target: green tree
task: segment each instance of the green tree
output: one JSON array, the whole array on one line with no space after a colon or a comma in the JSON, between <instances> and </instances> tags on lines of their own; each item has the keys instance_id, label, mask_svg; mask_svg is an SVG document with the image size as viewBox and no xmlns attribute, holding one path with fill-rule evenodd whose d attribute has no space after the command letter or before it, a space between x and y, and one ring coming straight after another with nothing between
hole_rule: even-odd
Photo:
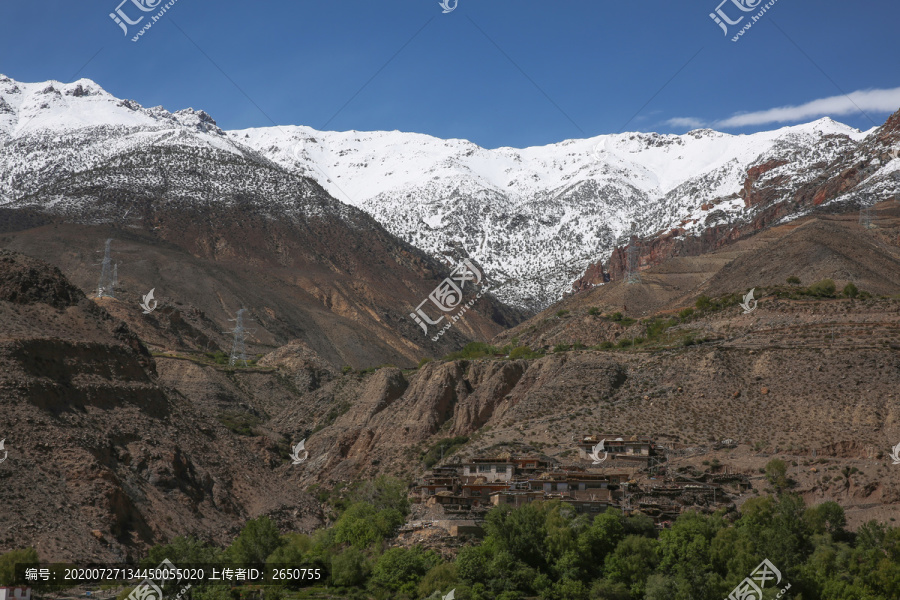
<instances>
[{"instance_id":1,"label":"green tree","mask_svg":"<svg viewBox=\"0 0 900 600\"><path fill-rule=\"evenodd\" d=\"M833 297L836 290L836 286L834 281L830 279L824 279L809 286L808 291L810 295L821 297Z\"/></svg>"},{"instance_id":2,"label":"green tree","mask_svg":"<svg viewBox=\"0 0 900 600\"><path fill-rule=\"evenodd\" d=\"M268 564L291 565L295 565L302 564L306 559L313 545L311 538L304 534L290 533L282 536L283 543L275 550L270 554L266 561Z\"/></svg>"},{"instance_id":3,"label":"green tree","mask_svg":"<svg viewBox=\"0 0 900 600\"><path fill-rule=\"evenodd\" d=\"M331 575L333 584L340 587L349 587L358 586L364 583L369 571L366 556L361 550L353 547L349 547L332 557L331 564Z\"/></svg>"},{"instance_id":4,"label":"green tree","mask_svg":"<svg viewBox=\"0 0 900 600\"><path fill-rule=\"evenodd\" d=\"M458 579L457 570L457 565L454 563L441 563L431 568L423 578L419 584L418 589L420 596L426 597L433 594L436 591L440 591L442 596L457 586Z\"/></svg>"},{"instance_id":5,"label":"green tree","mask_svg":"<svg viewBox=\"0 0 900 600\"><path fill-rule=\"evenodd\" d=\"M803 519L811 532L815 534L823 534L828 533L836 540L840 539L845 535L846 519L844 509L840 505L833 501L829 501L807 508L803 515Z\"/></svg>"},{"instance_id":6,"label":"green tree","mask_svg":"<svg viewBox=\"0 0 900 600\"><path fill-rule=\"evenodd\" d=\"M644 600L675 600L675 583L672 579L657 573L650 576L647 581Z\"/></svg>"},{"instance_id":7,"label":"green tree","mask_svg":"<svg viewBox=\"0 0 900 600\"><path fill-rule=\"evenodd\" d=\"M0 555L0 585L11 586L15 583L15 563L35 563L39 562L37 551L33 548L13 550Z\"/></svg>"},{"instance_id":8,"label":"green tree","mask_svg":"<svg viewBox=\"0 0 900 600\"><path fill-rule=\"evenodd\" d=\"M780 492L787 488L788 484L787 473L787 466L785 461L776 458L769 461L765 467L766 477L770 484L779 492Z\"/></svg>"},{"instance_id":9,"label":"green tree","mask_svg":"<svg viewBox=\"0 0 900 600\"><path fill-rule=\"evenodd\" d=\"M546 534L544 509L541 502L531 502L515 509L502 505L490 511L485 519L485 533L496 545L497 550L508 552L514 559L522 562L526 565L541 570L546 568L544 549Z\"/></svg>"},{"instance_id":10,"label":"green tree","mask_svg":"<svg viewBox=\"0 0 900 600\"><path fill-rule=\"evenodd\" d=\"M391 548L380 556L373 569L370 583L377 588L391 592L412 595L416 593L419 582L430 570L440 562L439 556L432 550L424 551L419 546L411 548Z\"/></svg>"},{"instance_id":11,"label":"green tree","mask_svg":"<svg viewBox=\"0 0 900 600\"><path fill-rule=\"evenodd\" d=\"M580 534L577 542L580 555L584 558L588 572L594 577L599 576L603 564L607 555L614 551L618 544L625 536L625 529L624 520L620 512L612 507L605 512L596 516L591 525Z\"/></svg>"},{"instance_id":12,"label":"green tree","mask_svg":"<svg viewBox=\"0 0 900 600\"><path fill-rule=\"evenodd\" d=\"M849 298L856 298L859 293L859 289L851 281L842 290L843 295Z\"/></svg>"},{"instance_id":13,"label":"green tree","mask_svg":"<svg viewBox=\"0 0 900 600\"><path fill-rule=\"evenodd\" d=\"M490 573L488 573L488 566L492 557L492 542L487 538L483 544L475 546L467 546L461 549L456 557L457 572L460 579L469 583L486 583L490 577Z\"/></svg>"},{"instance_id":14,"label":"green tree","mask_svg":"<svg viewBox=\"0 0 900 600\"><path fill-rule=\"evenodd\" d=\"M182 564L199 564L216 562L221 554L221 550L217 547L194 537L175 537L169 544L162 544L151 547L146 558L140 562L143 567L155 567L166 559L170 560L176 567Z\"/></svg>"},{"instance_id":15,"label":"green tree","mask_svg":"<svg viewBox=\"0 0 900 600\"><path fill-rule=\"evenodd\" d=\"M226 559L240 564L265 563L267 558L277 549L285 543L274 523L266 516L249 520L226 552Z\"/></svg>"},{"instance_id":16,"label":"green tree","mask_svg":"<svg viewBox=\"0 0 900 600\"><path fill-rule=\"evenodd\" d=\"M371 505L363 502L359 502L352 505L343 513L334 526L334 539L336 543L347 543L359 548L364 548L382 540L392 534L394 530L402 524L404 520L403 515L397 509L387 509L379 511Z\"/></svg>"},{"instance_id":17,"label":"green tree","mask_svg":"<svg viewBox=\"0 0 900 600\"><path fill-rule=\"evenodd\" d=\"M719 516L706 517L691 510L680 515L669 529L661 531L659 540L660 558L660 572L675 579L675 600L711 600L719 595L723 586L721 578L713 572L711 549L711 542L720 528L725 527Z\"/></svg>"},{"instance_id":18,"label":"green tree","mask_svg":"<svg viewBox=\"0 0 900 600\"><path fill-rule=\"evenodd\" d=\"M627 585L633 598L642 598L644 594L647 580L654 571L659 563L658 544L657 540L635 535L629 535L618 544L614 552L607 556L605 563L605 576L613 581L622 583Z\"/></svg>"},{"instance_id":19,"label":"green tree","mask_svg":"<svg viewBox=\"0 0 900 600\"><path fill-rule=\"evenodd\" d=\"M373 480L366 480L354 487L350 495L351 502L364 502L372 506L377 510L394 509L405 515L409 513L408 485L404 480L386 475L380 475ZM454 438L455 442L461 438Z\"/></svg>"}]
</instances>

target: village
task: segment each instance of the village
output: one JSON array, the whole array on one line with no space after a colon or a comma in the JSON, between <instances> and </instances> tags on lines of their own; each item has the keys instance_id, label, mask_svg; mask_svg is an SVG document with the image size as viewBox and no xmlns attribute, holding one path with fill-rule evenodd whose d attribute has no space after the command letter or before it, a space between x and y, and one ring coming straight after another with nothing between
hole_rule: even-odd
<instances>
[{"instance_id":1,"label":"village","mask_svg":"<svg viewBox=\"0 0 900 600\"><path fill-rule=\"evenodd\" d=\"M612 507L628 515L638 513L649 516L660 529L668 527L684 510L693 509L708 512L734 504L736 498L751 488L748 474L730 472L716 462L703 472L691 467L670 468L670 456L684 455L684 449L659 445L652 438L641 436L624 436L608 435L584 435L577 443L578 461L565 464L548 457L516 456L506 453L494 456L474 457L463 462L438 465L420 478L410 491L410 500L420 508L413 512L421 517L402 528L407 532L434 527L442 528L453 537L464 535L480 536L483 518L491 508L501 505L517 506L538 500L558 500L580 514L597 515ZM727 448L732 442L726 439L719 447ZM604 446L597 453L601 440Z\"/></svg>"}]
</instances>

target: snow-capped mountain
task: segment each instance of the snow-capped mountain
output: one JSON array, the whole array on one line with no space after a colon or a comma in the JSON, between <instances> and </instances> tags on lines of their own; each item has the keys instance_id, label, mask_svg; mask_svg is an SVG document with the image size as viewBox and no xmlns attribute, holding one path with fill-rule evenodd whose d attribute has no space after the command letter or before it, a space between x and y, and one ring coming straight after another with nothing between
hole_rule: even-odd
<instances>
[{"instance_id":1,"label":"snow-capped mountain","mask_svg":"<svg viewBox=\"0 0 900 600\"><path fill-rule=\"evenodd\" d=\"M321 132L302 125L223 131L207 113L190 109L173 113L113 97L92 81L23 83L0 77L0 206L31 198L58 212L49 194L55 184L137 153L165 153L167 148L191 149L217 166L237 159L311 178L341 202L366 211L392 233L437 258L471 256L482 266L500 300L530 309L543 308L566 292L590 264L607 257L624 234L647 236L678 227L680 235L693 235L715 224L748 222L761 207L748 200L748 181L783 183L769 203L787 200L796 189L814 181L840 157L856 152L870 135L828 119L751 135L731 135L703 129L680 135L629 133L566 141L542 147L484 149L468 141L401 132ZM241 176L225 178L198 171L174 182L163 173L153 178L153 184L184 201L223 200L244 193L264 194L275 203L285 191L268 179ZM869 181L880 197L897 191L896 182L887 176L900 166L900 161L887 159ZM768 167L753 178L751 173L762 164Z\"/></svg>"},{"instance_id":2,"label":"snow-capped mountain","mask_svg":"<svg viewBox=\"0 0 900 600\"><path fill-rule=\"evenodd\" d=\"M476 259L499 288L498 296L506 302L535 309L559 299L589 264L609 255L619 239L631 232L643 237L680 225L688 236L716 224L751 219L756 209L739 196L751 167L774 161L784 164L766 173L767 179L789 177L794 187L815 179L826 165L855 147L867 134L825 118L812 123L749 135L731 135L703 129L683 135L630 133L567 141L543 147L485 149L467 141L400 132L320 132L307 127L271 127L228 132L228 137L256 149L277 163L313 177L335 197L369 212L391 232L435 256L465 254Z\"/></svg>"}]
</instances>

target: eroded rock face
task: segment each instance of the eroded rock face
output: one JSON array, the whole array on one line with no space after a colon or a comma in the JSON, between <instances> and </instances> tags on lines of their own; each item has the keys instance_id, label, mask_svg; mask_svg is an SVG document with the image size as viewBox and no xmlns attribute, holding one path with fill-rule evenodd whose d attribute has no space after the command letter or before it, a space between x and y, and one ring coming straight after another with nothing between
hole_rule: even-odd
<instances>
[{"instance_id":1,"label":"eroded rock face","mask_svg":"<svg viewBox=\"0 0 900 600\"><path fill-rule=\"evenodd\" d=\"M35 545L44 560L114 562L144 555L148 546L168 541L177 535L194 534L226 544L247 518L269 513L284 530L311 530L323 522L318 505L308 494L284 485L284 478L297 475L287 469L277 435L239 436L221 424L218 404L192 403L185 394L195 394L192 385L216 378L172 379L174 385L188 384L177 391L161 383L154 359L126 324L112 317L106 309L119 302L113 298L88 299L53 266L15 253L3 251L0 255L0 434L10 452L0 471L0 503L4 525L0 534L0 551ZM276 376L257 374L271 381L258 383L268 398L277 395ZM198 371L216 371L187 360L174 360ZM244 388L252 391L255 376L248 373ZM229 390L223 387L220 401L227 404Z\"/></svg>"}]
</instances>

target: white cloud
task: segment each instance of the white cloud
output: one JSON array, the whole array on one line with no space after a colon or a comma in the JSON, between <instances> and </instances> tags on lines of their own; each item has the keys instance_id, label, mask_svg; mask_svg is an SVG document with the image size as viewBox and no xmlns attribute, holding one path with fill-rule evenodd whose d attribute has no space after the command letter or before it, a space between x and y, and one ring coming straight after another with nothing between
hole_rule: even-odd
<instances>
[{"instance_id":1,"label":"white cloud","mask_svg":"<svg viewBox=\"0 0 900 600\"><path fill-rule=\"evenodd\" d=\"M668 126L679 128L689 128L694 129L702 127L704 124L703 120L691 117L679 117L670 119L665 122Z\"/></svg>"},{"instance_id":2,"label":"white cloud","mask_svg":"<svg viewBox=\"0 0 900 600\"><path fill-rule=\"evenodd\" d=\"M749 113L735 115L727 119L716 122L716 127L740 127L773 123L798 122L826 116L836 116L856 114L861 110L879 113L891 113L900 108L900 86L899 88L868 90L852 92L849 96L840 95L814 100L798 106L787 106Z\"/></svg>"},{"instance_id":3,"label":"white cloud","mask_svg":"<svg viewBox=\"0 0 900 600\"><path fill-rule=\"evenodd\" d=\"M840 116L858 114L860 110L875 113L892 113L900 108L900 87L891 89L878 89L854 91L847 96L840 95L814 100L797 106L784 106L765 110L734 115L728 118L714 122L712 126L721 129L763 125L776 123L803 122L826 116ZM706 125L704 121L691 117L670 118L666 123L673 127L683 127L696 128Z\"/></svg>"}]
</instances>

